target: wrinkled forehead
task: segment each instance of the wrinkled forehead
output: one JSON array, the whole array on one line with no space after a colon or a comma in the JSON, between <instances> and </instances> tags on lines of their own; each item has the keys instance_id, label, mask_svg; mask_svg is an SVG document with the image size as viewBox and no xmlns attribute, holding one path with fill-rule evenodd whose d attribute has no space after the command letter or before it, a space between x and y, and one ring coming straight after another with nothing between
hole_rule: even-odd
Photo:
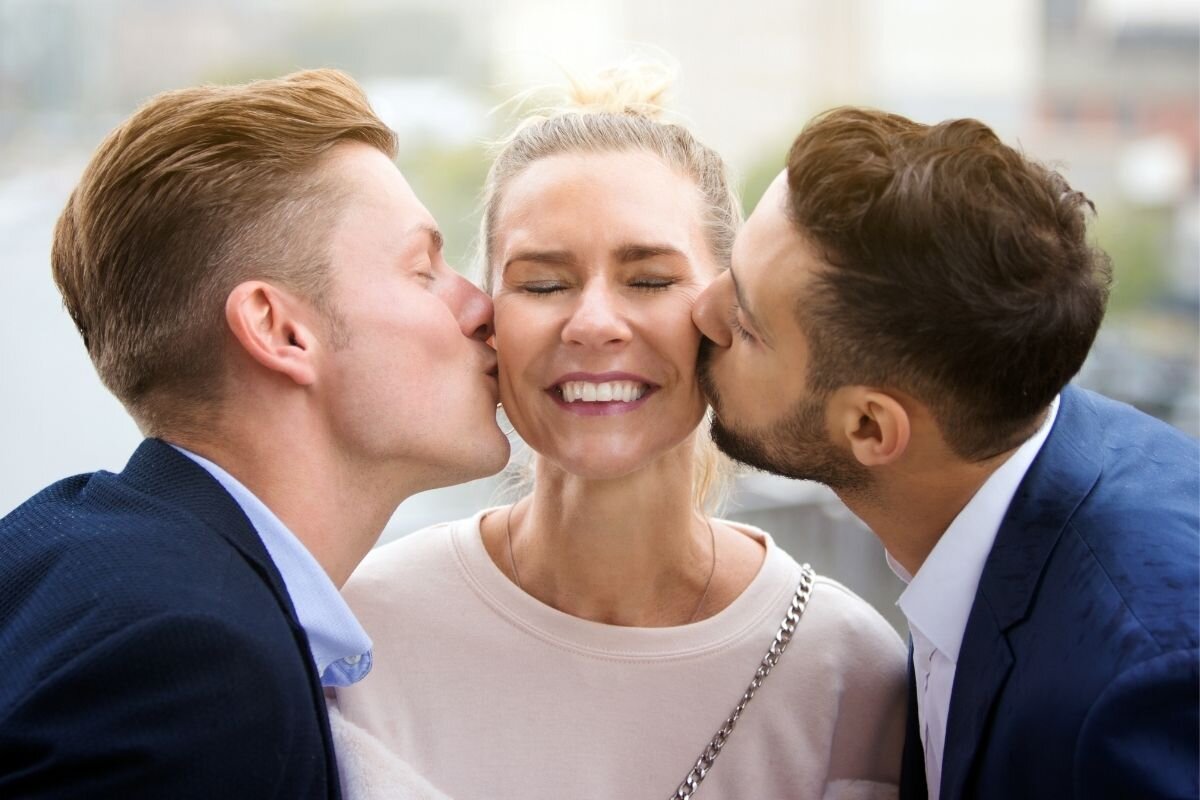
<instances>
[{"instance_id":1,"label":"wrinkled forehead","mask_svg":"<svg viewBox=\"0 0 1200 800\"><path fill-rule=\"evenodd\" d=\"M493 270L505 263L507 255L515 250L533 248L580 251L608 250L633 243L667 244L686 253L703 245L703 200L694 181L670 168L657 155L636 151L608 153L559 155L538 160L513 178L504 189L495 213L491 241L490 263Z\"/></svg>"}]
</instances>

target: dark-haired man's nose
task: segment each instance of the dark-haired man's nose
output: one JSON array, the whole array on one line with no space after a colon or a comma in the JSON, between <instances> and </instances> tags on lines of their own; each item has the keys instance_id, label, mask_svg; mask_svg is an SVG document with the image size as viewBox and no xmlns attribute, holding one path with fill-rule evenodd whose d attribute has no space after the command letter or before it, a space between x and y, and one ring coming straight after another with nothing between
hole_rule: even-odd
<instances>
[{"instance_id":1,"label":"dark-haired man's nose","mask_svg":"<svg viewBox=\"0 0 1200 800\"><path fill-rule=\"evenodd\" d=\"M732 343L732 334L728 322L733 304L732 282L727 270L710 284L698 297L693 307L692 314L693 322L703 335L720 347L729 347Z\"/></svg>"}]
</instances>

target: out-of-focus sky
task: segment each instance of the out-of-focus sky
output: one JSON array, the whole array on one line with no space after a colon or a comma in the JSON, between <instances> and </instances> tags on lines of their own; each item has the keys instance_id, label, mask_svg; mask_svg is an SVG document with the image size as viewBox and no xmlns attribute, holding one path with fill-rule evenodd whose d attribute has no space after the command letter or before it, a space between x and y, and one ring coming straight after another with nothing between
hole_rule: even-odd
<instances>
[{"instance_id":1,"label":"out-of-focus sky","mask_svg":"<svg viewBox=\"0 0 1200 800\"><path fill-rule=\"evenodd\" d=\"M1083 378L1196 434L1197 244L1197 102L1200 86L1200 5L1192 0L774 0L558 1L552 0L300 0L0 0L0 481L0 515L59 476L98 468L119 469L141 437L97 379L50 280L48 256L53 223L92 149L107 130L154 92L194 83L267 77L306 67L341 66L365 84L380 114L402 134L401 167L451 236L449 251L465 263L475 220L475 193L487 163L479 141L496 134L504 118L488 109L534 83L560 82L563 69L584 74L633 52L671 57L679 66L675 106L704 139L728 157L751 205L781 163L787 144L810 116L833 105L867 103L931 122L954 116L977 116L1039 159L1055 162L1101 209L1095 232L1117 261L1118 286L1109 323ZM388 535L467 512L488 500L494 484L487 482L415 498L400 509ZM743 494L752 505L792 502L776 483Z\"/></svg>"}]
</instances>

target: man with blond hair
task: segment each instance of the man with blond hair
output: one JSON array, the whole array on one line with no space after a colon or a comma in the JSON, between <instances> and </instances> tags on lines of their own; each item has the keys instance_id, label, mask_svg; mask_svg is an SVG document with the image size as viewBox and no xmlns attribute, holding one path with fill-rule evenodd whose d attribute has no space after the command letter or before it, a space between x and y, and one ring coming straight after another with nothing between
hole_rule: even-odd
<instances>
[{"instance_id":1,"label":"man with blond hair","mask_svg":"<svg viewBox=\"0 0 1200 800\"><path fill-rule=\"evenodd\" d=\"M101 472L67 478L35 495L0 522L0 645L6 669L0 688L0 797L308 798L340 796L322 686L348 686L370 669L371 644L337 590L375 541L398 504L412 493L494 473L507 461L508 442L495 424L496 389L490 300L445 264L438 227L394 166L395 136L372 112L360 88L342 73L321 69L241 86L188 89L157 95L119 126L98 148L58 221L52 255L53 274L99 376L148 436L120 474Z\"/></svg>"}]
</instances>

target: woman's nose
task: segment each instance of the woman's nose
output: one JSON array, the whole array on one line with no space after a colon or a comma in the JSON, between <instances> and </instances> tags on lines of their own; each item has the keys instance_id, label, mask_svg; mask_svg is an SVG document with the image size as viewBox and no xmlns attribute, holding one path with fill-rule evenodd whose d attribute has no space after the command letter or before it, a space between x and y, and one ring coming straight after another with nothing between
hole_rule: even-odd
<instances>
[{"instance_id":1,"label":"woman's nose","mask_svg":"<svg viewBox=\"0 0 1200 800\"><path fill-rule=\"evenodd\" d=\"M608 286L595 281L585 286L579 297L578 303L564 326L562 335L564 342L598 347L625 342L631 338L631 332L621 298Z\"/></svg>"}]
</instances>

